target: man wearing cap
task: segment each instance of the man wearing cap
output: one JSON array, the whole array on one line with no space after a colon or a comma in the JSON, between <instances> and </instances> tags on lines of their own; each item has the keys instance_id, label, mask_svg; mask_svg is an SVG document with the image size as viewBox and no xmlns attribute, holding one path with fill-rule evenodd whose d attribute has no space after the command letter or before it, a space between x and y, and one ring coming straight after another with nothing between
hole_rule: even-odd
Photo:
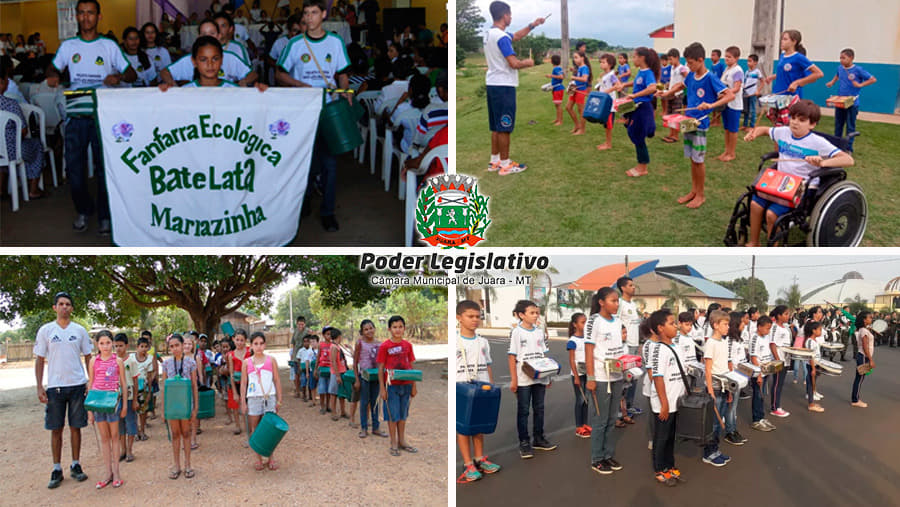
<instances>
[{"instance_id":1,"label":"man wearing cap","mask_svg":"<svg viewBox=\"0 0 900 507\"><path fill-rule=\"evenodd\" d=\"M53 467L48 488L57 488L63 480L63 471L61 467L62 435L67 416L71 434L72 462L70 466L70 476L81 483L89 477L83 472L79 462L81 441L81 429L87 425L87 414L84 407L88 378L85 371L89 364L93 347L92 341L84 327L72 321L73 301L71 296L63 291L54 296L53 308L57 316L56 320L43 325L37 333L33 350L35 357L35 372L38 400L45 405L45 429L50 430ZM48 370L48 380L46 390L43 385L45 362ZM81 361L83 355L84 368Z\"/></svg>"}]
</instances>

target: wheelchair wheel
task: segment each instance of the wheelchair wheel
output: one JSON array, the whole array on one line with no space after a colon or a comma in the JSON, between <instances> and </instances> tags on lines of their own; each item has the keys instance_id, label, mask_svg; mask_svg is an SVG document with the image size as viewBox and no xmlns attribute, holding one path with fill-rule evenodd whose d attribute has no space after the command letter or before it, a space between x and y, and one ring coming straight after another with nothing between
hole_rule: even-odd
<instances>
[{"instance_id":1,"label":"wheelchair wheel","mask_svg":"<svg viewBox=\"0 0 900 507\"><path fill-rule=\"evenodd\" d=\"M815 205L810 216L810 233L807 238L807 246L846 247L856 247L861 243L866 227L868 210L865 196L860 186L853 181L842 181L827 189Z\"/></svg>"},{"instance_id":2,"label":"wheelchair wheel","mask_svg":"<svg viewBox=\"0 0 900 507\"><path fill-rule=\"evenodd\" d=\"M724 240L724 244L729 247L745 245L748 239L751 192L747 192L740 197L734 206L732 215L729 222Z\"/></svg>"}]
</instances>

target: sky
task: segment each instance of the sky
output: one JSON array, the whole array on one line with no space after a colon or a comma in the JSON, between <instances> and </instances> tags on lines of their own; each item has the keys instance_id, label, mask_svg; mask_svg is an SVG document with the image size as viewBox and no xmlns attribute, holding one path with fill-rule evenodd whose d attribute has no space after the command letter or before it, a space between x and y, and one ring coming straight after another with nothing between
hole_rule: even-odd
<instances>
[{"instance_id":1,"label":"sky","mask_svg":"<svg viewBox=\"0 0 900 507\"><path fill-rule=\"evenodd\" d=\"M848 271L858 271L864 279L885 282L900 275L900 255L860 255L856 254L851 256L835 255L756 255L756 277L764 281L772 303L776 297L780 288L786 288L793 283L794 276L802 292L825 283L839 279ZM629 255L629 262L660 259L658 266L689 264L707 278L714 281L722 281L751 276L751 255L715 255L699 254L688 256L663 255L661 256ZM573 281L592 270L605 265L624 262L624 256L577 256L557 255L551 257L551 263L560 273L552 278L554 284Z\"/></svg>"},{"instance_id":2,"label":"sky","mask_svg":"<svg viewBox=\"0 0 900 507\"><path fill-rule=\"evenodd\" d=\"M613 46L634 47L643 46L652 47L652 40L647 34L674 21L674 0L568 0L569 17L569 36L574 39L581 37L603 40ZM513 32L522 28L537 18L552 13L545 23L534 31L535 35L543 34L550 38L561 38L560 18L560 2L556 0L535 0L524 2L505 0L510 4L512 12L512 24L507 31ZM492 0L476 0L476 5L481 8L483 17L487 20L485 28L490 27L492 23L488 8Z\"/></svg>"}]
</instances>

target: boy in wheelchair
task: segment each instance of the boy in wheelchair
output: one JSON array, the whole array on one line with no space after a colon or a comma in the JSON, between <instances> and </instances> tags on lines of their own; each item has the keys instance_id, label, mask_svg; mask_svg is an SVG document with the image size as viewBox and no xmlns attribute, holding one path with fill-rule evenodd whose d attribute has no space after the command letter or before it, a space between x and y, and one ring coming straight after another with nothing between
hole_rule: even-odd
<instances>
[{"instance_id":1,"label":"boy in wheelchair","mask_svg":"<svg viewBox=\"0 0 900 507\"><path fill-rule=\"evenodd\" d=\"M781 127L755 127L744 137L745 141L751 141L763 135L769 136L778 146L777 171L800 177L807 187L799 201L787 202L784 198L761 191L759 186L754 189L750 205L749 215L750 229L745 246L759 246L759 238L764 214L769 238L773 239L776 229L776 222L779 217L803 205L803 201L815 197L819 188L820 176L824 176L822 168L839 168L852 166L854 162L851 156L834 145L828 137L812 131L820 119L821 113L819 107L811 101L803 99L789 107L790 118L789 125Z\"/></svg>"}]
</instances>

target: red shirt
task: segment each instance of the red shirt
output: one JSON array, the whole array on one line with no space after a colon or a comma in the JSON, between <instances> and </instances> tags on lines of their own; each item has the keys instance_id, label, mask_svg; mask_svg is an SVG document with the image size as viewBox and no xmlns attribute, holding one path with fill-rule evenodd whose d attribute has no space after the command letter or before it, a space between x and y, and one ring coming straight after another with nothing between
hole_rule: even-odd
<instances>
[{"instance_id":1,"label":"red shirt","mask_svg":"<svg viewBox=\"0 0 900 507\"><path fill-rule=\"evenodd\" d=\"M318 366L323 367L331 367L330 348L332 344L329 342L324 342L320 344L318 359Z\"/></svg>"},{"instance_id":2,"label":"red shirt","mask_svg":"<svg viewBox=\"0 0 900 507\"><path fill-rule=\"evenodd\" d=\"M390 369L396 369L407 370L412 369L412 364L415 360L412 344L405 340L398 342L391 340L387 340L379 346L376 358L376 363L384 365L385 370ZM409 384L413 381L404 381L396 380L391 383L397 385Z\"/></svg>"}]
</instances>

